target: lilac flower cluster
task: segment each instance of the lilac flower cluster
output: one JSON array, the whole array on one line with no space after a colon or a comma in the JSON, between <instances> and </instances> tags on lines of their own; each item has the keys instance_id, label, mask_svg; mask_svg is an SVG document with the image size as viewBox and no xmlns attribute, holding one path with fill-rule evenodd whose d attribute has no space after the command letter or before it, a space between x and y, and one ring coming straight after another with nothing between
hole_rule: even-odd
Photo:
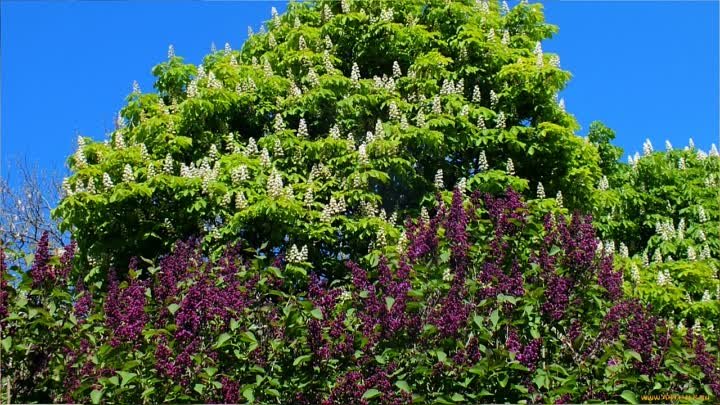
<instances>
[{"instance_id":1,"label":"lilac flower cluster","mask_svg":"<svg viewBox=\"0 0 720 405\"><path fill-rule=\"evenodd\" d=\"M108 294L104 307L107 326L113 330L113 337L109 343L113 346L117 346L122 343L135 341L140 335L148 319L145 309L146 298L145 293L147 287L145 282L135 279L130 280L128 287L121 290L117 279L114 272L110 272Z\"/></svg>"},{"instance_id":2,"label":"lilac flower cluster","mask_svg":"<svg viewBox=\"0 0 720 405\"><path fill-rule=\"evenodd\" d=\"M695 354L695 358L693 359L693 363L700 368L704 375L708 385L716 396L720 397L720 372L718 372L718 366L717 359L706 351L706 343L704 339L701 335L688 331L686 337L686 341Z\"/></svg>"},{"instance_id":3,"label":"lilac flower cluster","mask_svg":"<svg viewBox=\"0 0 720 405\"><path fill-rule=\"evenodd\" d=\"M5 277L7 271L7 267L5 261L5 255L4 250L0 247L0 328L4 329L4 323L3 319L7 317L9 313L8 308L8 301L9 295L8 288L8 284Z\"/></svg>"},{"instance_id":4,"label":"lilac flower cluster","mask_svg":"<svg viewBox=\"0 0 720 405\"><path fill-rule=\"evenodd\" d=\"M368 272L352 261L347 262L346 266L351 270L353 286L358 292L367 291L367 298L362 298L362 305L358 310L357 315L362 323L362 330L364 337L368 338L371 346L382 338L390 338L402 330L414 331L419 325L419 318L410 316L406 311L410 286L408 279L411 269L409 265L403 261L393 276L386 258L382 257L378 266L378 281L377 286L369 281ZM388 301L392 301L392 306L387 305Z\"/></svg>"},{"instance_id":5,"label":"lilac flower cluster","mask_svg":"<svg viewBox=\"0 0 720 405\"><path fill-rule=\"evenodd\" d=\"M569 304L569 296L573 285L572 280L566 277L560 276L554 273L549 273L547 283L544 294L546 301L542 306L543 312L549 315L553 320L561 320L565 315L566 310Z\"/></svg>"},{"instance_id":6,"label":"lilac flower cluster","mask_svg":"<svg viewBox=\"0 0 720 405\"><path fill-rule=\"evenodd\" d=\"M463 194L459 188L454 189L452 203L449 215L445 224L447 237L449 241L451 249L451 264L455 272L457 278L464 278L468 262L467 256L469 248L467 227L468 223L468 215L463 205Z\"/></svg>"},{"instance_id":7,"label":"lilac flower cluster","mask_svg":"<svg viewBox=\"0 0 720 405\"><path fill-rule=\"evenodd\" d=\"M416 223L409 220L405 223L406 233L408 238L407 257L410 263L414 263L419 259L435 251L438 245L438 238L437 233L442 220L445 216L445 207L441 203L434 217L427 222L422 218Z\"/></svg>"},{"instance_id":8,"label":"lilac flower cluster","mask_svg":"<svg viewBox=\"0 0 720 405\"><path fill-rule=\"evenodd\" d=\"M54 274L51 266L49 262L50 258L49 243L49 236L47 231L44 231L38 243L33 263L33 264L30 270L30 274L33 280L33 287L36 288L40 286L46 282L50 282L54 281Z\"/></svg>"},{"instance_id":9,"label":"lilac flower cluster","mask_svg":"<svg viewBox=\"0 0 720 405\"><path fill-rule=\"evenodd\" d=\"M75 287L76 289L76 294L79 295L73 307L73 310L76 317L81 321L88 315L92 307L92 296L90 292L85 287L84 283L80 280Z\"/></svg>"},{"instance_id":10,"label":"lilac flower cluster","mask_svg":"<svg viewBox=\"0 0 720 405\"><path fill-rule=\"evenodd\" d=\"M222 388L222 396L225 404L234 404L239 403L240 399L239 390L239 383L231 380L230 378L224 376L221 380Z\"/></svg>"},{"instance_id":11,"label":"lilac flower cluster","mask_svg":"<svg viewBox=\"0 0 720 405\"><path fill-rule=\"evenodd\" d=\"M505 345L508 351L515 354L516 358L520 363L528 368L530 372L534 372L537 366L539 359L542 342L542 338L535 339L526 345L522 344L517 333L514 329L510 329L507 335Z\"/></svg>"},{"instance_id":12,"label":"lilac flower cluster","mask_svg":"<svg viewBox=\"0 0 720 405\"><path fill-rule=\"evenodd\" d=\"M616 300L622 296L622 290L623 274L621 270L615 271L613 267L613 258L609 255L605 255L600 260L598 275L598 284L607 290L608 297L612 300Z\"/></svg>"}]
</instances>

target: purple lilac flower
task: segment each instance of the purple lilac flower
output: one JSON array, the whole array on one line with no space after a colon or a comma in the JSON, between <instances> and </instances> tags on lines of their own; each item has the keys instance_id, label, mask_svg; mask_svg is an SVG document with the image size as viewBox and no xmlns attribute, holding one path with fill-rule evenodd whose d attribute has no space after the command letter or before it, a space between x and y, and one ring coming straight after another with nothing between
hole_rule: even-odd
<instances>
[{"instance_id":1,"label":"purple lilac flower","mask_svg":"<svg viewBox=\"0 0 720 405\"><path fill-rule=\"evenodd\" d=\"M54 276L51 265L49 263L50 258L49 245L49 236L46 230L42 235L40 240L38 243L37 248L32 266L30 270L30 274L33 280L33 288L37 287L48 281L52 282L54 280Z\"/></svg>"},{"instance_id":2,"label":"purple lilac flower","mask_svg":"<svg viewBox=\"0 0 720 405\"><path fill-rule=\"evenodd\" d=\"M717 360L716 358L707 352L704 338L700 334L695 334L690 330L686 336L686 342L689 344L690 348L694 350L695 356L692 363L699 367L705 376L705 380L713 392L715 396L720 396L720 373L718 373Z\"/></svg>"},{"instance_id":3,"label":"purple lilac flower","mask_svg":"<svg viewBox=\"0 0 720 405\"><path fill-rule=\"evenodd\" d=\"M127 288L120 290L118 281L113 270L110 275L110 279L107 299L105 304L106 322L107 326L113 330L113 338L110 345L116 346L123 342L128 342L135 341L141 333L148 319L147 315L144 310L146 297L145 298L146 283L135 279L131 280Z\"/></svg>"},{"instance_id":4,"label":"purple lilac flower","mask_svg":"<svg viewBox=\"0 0 720 405\"><path fill-rule=\"evenodd\" d=\"M85 288L84 284L81 279L76 286L76 292L79 296L76 301L73 308L75 316L82 321L89 313L93 302L91 293Z\"/></svg>"},{"instance_id":5,"label":"purple lilac flower","mask_svg":"<svg viewBox=\"0 0 720 405\"><path fill-rule=\"evenodd\" d=\"M224 403L229 404L234 404L239 403L240 398L239 391L239 383L234 381L227 377L222 377L221 381L222 387L222 394Z\"/></svg>"},{"instance_id":6,"label":"purple lilac flower","mask_svg":"<svg viewBox=\"0 0 720 405\"><path fill-rule=\"evenodd\" d=\"M552 273L549 276L545 290L545 295L546 301L542 306L543 312L547 314L554 320L559 320L563 318L569 303L569 297L572 286L572 281L568 278Z\"/></svg>"},{"instance_id":7,"label":"purple lilac flower","mask_svg":"<svg viewBox=\"0 0 720 405\"><path fill-rule=\"evenodd\" d=\"M5 275L7 271L7 267L5 261L5 255L4 250L0 248L0 320L2 320L8 316L8 303L9 293L7 290L8 284L5 278ZM0 321L0 328L4 328L4 321Z\"/></svg>"},{"instance_id":8,"label":"purple lilac flower","mask_svg":"<svg viewBox=\"0 0 720 405\"><path fill-rule=\"evenodd\" d=\"M598 284L607 290L608 296L611 300L616 300L622 296L622 278L623 274L621 270L615 271L613 268L613 260L611 255L602 257L598 274Z\"/></svg>"},{"instance_id":9,"label":"purple lilac flower","mask_svg":"<svg viewBox=\"0 0 720 405\"><path fill-rule=\"evenodd\" d=\"M452 203L446 226L446 233L450 243L451 251L451 265L457 277L464 277L467 265L467 256L469 248L467 228L468 222L468 216L463 205L463 193L457 188L454 189Z\"/></svg>"}]
</instances>

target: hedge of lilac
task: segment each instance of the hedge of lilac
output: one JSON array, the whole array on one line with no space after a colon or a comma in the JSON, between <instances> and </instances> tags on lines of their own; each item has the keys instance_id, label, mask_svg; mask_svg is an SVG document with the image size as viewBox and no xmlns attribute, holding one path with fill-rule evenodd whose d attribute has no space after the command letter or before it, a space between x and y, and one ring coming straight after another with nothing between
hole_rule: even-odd
<instances>
[{"instance_id":1,"label":"hedge of lilac","mask_svg":"<svg viewBox=\"0 0 720 405\"><path fill-rule=\"evenodd\" d=\"M177 242L172 253L155 262L135 258L124 272L109 271L108 282L85 285L71 270L74 247L68 246L61 257L52 257L47 243L40 244L27 274L1 260L3 274L1 315L4 333L3 376L13 370L13 401L134 403L185 402L228 403L377 404L492 402L576 402L598 400L634 402L643 394L682 393L711 396L720 394L716 335L710 340L692 330L678 332L641 302L624 297L622 272L613 268L613 257L598 246L591 218L578 214L566 219L536 201L527 203L512 189L497 197L477 192L467 197L458 190L438 196L436 207L428 218L406 220L407 244L385 249L382 254L346 261L347 277L334 279L304 263L307 276L286 263L283 252L267 252L240 244L226 247L218 257L205 254L198 239Z\"/></svg>"}]
</instances>

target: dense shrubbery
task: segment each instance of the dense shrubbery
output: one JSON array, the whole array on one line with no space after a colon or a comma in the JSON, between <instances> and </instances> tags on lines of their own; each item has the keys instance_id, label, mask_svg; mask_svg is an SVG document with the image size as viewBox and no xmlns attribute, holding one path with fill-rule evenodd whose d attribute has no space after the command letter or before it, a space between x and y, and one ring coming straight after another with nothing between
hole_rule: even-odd
<instances>
[{"instance_id":1,"label":"dense shrubbery","mask_svg":"<svg viewBox=\"0 0 720 405\"><path fill-rule=\"evenodd\" d=\"M46 245L40 245L33 268L25 276L6 322L9 334L5 341L14 364L29 377L19 380L18 393L33 392L37 399L110 401L115 403L176 401L229 402L249 401L309 403L382 403L492 401L575 402L599 399L634 401L639 393L687 392L705 393L720 390L715 358L704 349L708 332L676 331L638 300L622 297L622 272L613 268L613 255L600 250L591 220L578 214L567 220L550 201L534 201L528 207L514 191L498 197L476 193L467 200L457 188L450 201L440 201L430 218L406 222L407 244L372 255L376 264L367 269L349 260L350 283L332 283L315 273L302 278L282 256L274 259L253 249L229 246L217 260L203 255L196 240L177 244L173 252L143 270L133 260L125 282L110 274L107 292L80 284L66 286L72 247L57 262L49 259ZM41 324L51 328L49 333L41 333ZM308 262L295 266L309 269Z\"/></svg>"},{"instance_id":2,"label":"dense shrubbery","mask_svg":"<svg viewBox=\"0 0 720 405\"><path fill-rule=\"evenodd\" d=\"M714 145L708 155L694 147L655 153L649 143L627 165L618 161L623 151L612 145L613 131L594 122L586 139L574 135L577 125L555 96L569 78L555 55L544 55L540 43L556 30L544 23L541 6L522 3L514 8L482 1L293 2L284 16L273 14L268 30L251 36L242 49L213 52L196 68L173 54L155 68L157 95L133 90L110 139L105 144L80 137L78 150L69 160L73 173L64 183L65 195L55 214L76 241L57 253L46 235L40 239L34 256L12 249L1 250L2 370L15 402L82 401L116 403L201 402L316 403L405 403L638 401L640 394L720 395L718 353L720 225L720 159Z\"/></svg>"}]
</instances>

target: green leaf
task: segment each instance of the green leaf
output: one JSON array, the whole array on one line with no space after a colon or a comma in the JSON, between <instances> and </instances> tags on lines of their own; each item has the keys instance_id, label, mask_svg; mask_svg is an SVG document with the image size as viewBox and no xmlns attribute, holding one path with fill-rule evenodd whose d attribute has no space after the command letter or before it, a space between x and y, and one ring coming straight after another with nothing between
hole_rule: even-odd
<instances>
[{"instance_id":1,"label":"green leaf","mask_svg":"<svg viewBox=\"0 0 720 405\"><path fill-rule=\"evenodd\" d=\"M456 393L452 395L451 399L456 402L461 402L465 401L465 397L462 395L458 393Z\"/></svg>"},{"instance_id":2,"label":"green leaf","mask_svg":"<svg viewBox=\"0 0 720 405\"><path fill-rule=\"evenodd\" d=\"M303 364L308 361L311 357L310 353L305 355L303 355L296 358L295 359L293 363L293 366L297 366L298 365Z\"/></svg>"},{"instance_id":3,"label":"green leaf","mask_svg":"<svg viewBox=\"0 0 720 405\"><path fill-rule=\"evenodd\" d=\"M311 312L310 310L311 315L315 318L319 320L321 320L323 319L323 315L321 310L318 308L314 308Z\"/></svg>"},{"instance_id":4,"label":"green leaf","mask_svg":"<svg viewBox=\"0 0 720 405\"><path fill-rule=\"evenodd\" d=\"M436 355L438 359L440 362L444 362L446 360L447 356L447 355L444 351L440 350L439 349L436 353Z\"/></svg>"},{"instance_id":5,"label":"green leaf","mask_svg":"<svg viewBox=\"0 0 720 405\"><path fill-rule=\"evenodd\" d=\"M168 307L167 307L170 313L174 315L179 308L180 307L178 304L175 303L168 305Z\"/></svg>"},{"instance_id":6,"label":"green leaf","mask_svg":"<svg viewBox=\"0 0 720 405\"><path fill-rule=\"evenodd\" d=\"M403 391L406 392L411 392L411 390L408 384L405 380L399 380L397 381L396 381L395 385Z\"/></svg>"},{"instance_id":7,"label":"green leaf","mask_svg":"<svg viewBox=\"0 0 720 405\"><path fill-rule=\"evenodd\" d=\"M626 390L621 394L621 397L627 401L632 404L637 404L639 403L636 396L632 391Z\"/></svg>"},{"instance_id":8,"label":"green leaf","mask_svg":"<svg viewBox=\"0 0 720 405\"><path fill-rule=\"evenodd\" d=\"M244 390L242 394L244 398L246 398L248 402L254 402L255 397L254 396L253 388L248 388Z\"/></svg>"},{"instance_id":9,"label":"green leaf","mask_svg":"<svg viewBox=\"0 0 720 405\"><path fill-rule=\"evenodd\" d=\"M386 307L388 311L390 311L395 301L395 298L389 296L385 298Z\"/></svg>"},{"instance_id":10,"label":"green leaf","mask_svg":"<svg viewBox=\"0 0 720 405\"><path fill-rule=\"evenodd\" d=\"M226 342L231 338L231 335L227 333L224 333L219 336L217 341L214 346L215 349L219 348L224 347Z\"/></svg>"},{"instance_id":11,"label":"green leaf","mask_svg":"<svg viewBox=\"0 0 720 405\"><path fill-rule=\"evenodd\" d=\"M212 367L208 367L204 369L204 370L208 376L212 377L218 370L217 368Z\"/></svg>"},{"instance_id":12,"label":"green leaf","mask_svg":"<svg viewBox=\"0 0 720 405\"><path fill-rule=\"evenodd\" d=\"M559 247L555 245L553 245L550 250L549 255L552 256L553 256L559 253L562 249Z\"/></svg>"},{"instance_id":13,"label":"green leaf","mask_svg":"<svg viewBox=\"0 0 720 405\"><path fill-rule=\"evenodd\" d=\"M121 377L122 381L120 385L122 387L129 383L133 378L137 376L137 375L138 374L129 372L121 371L117 371L117 372Z\"/></svg>"},{"instance_id":14,"label":"green leaf","mask_svg":"<svg viewBox=\"0 0 720 405\"><path fill-rule=\"evenodd\" d=\"M499 321L499 312L497 309L493 311L490 318L494 329L496 328Z\"/></svg>"},{"instance_id":15,"label":"green leaf","mask_svg":"<svg viewBox=\"0 0 720 405\"><path fill-rule=\"evenodd\" d=\"M205 385L203 384L198 384L200 383L196 384L195 384L193 389L200 394L202 394L205 388Z\"/></svg>"},{"instance_id":16,"label":"green leaf","mask_svg":"<svg viewBox=\"0 0 720 405\"><path fill-rule=\"evenodd\" d=\"M627 349L629 350L625 350L624 355L626 360L630 358L634 358L638 361L642 362L642 358L640 354L635 351L631 350Z\"/></svg>"},{"instance_id":17,"label":"green leaf","mask_svg":"<svg viewBox=\"0 0 720 405\"><path fill-rule=\"evenodd\" d=\"M12 337L10 336L5 337L7 338L2 339L2 346L5 351L9 352L12 345Z\"/></svg>"},{"instance_id":18,"label":"green leaf","mask_svg":"<svg viewBox=\"0 0 720 405\"><path fill-rule=\"evenodd\" d=\"M103 394L103 391L101 390L94 390L90 393L90 397L93 404L99 404L100 402L100 400Z\"/></svg>"},{"instance_id":19,"label":"green leaf","mask_svg":"<svg viewBox=\"0 0 720 405\"><path fill-rule=\"evenodd\" d=\"M371 399L376 397L380 395L380 391L376 389L373 388L368 390L362 395L362 399Z\"/></svg>"}]
</instances>

